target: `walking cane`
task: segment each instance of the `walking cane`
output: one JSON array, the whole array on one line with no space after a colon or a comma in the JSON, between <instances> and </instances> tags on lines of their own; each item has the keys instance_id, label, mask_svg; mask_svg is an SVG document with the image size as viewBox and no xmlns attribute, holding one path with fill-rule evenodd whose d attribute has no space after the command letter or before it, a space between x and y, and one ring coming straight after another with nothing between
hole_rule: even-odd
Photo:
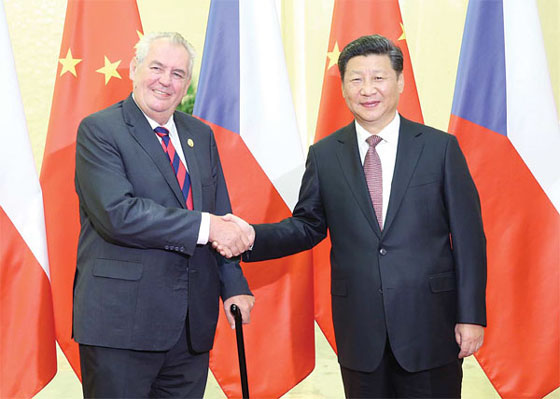
<instances>
[{"instance_id":1,"label":"walking cane","mask_svg":"<svg viewBox=\"0 0 560 399\"><path fill-rule=\"evenodd\" d=\"M244 343L243 335L242 318L241 312L237 305L232 304L230 309L232 314L234 315L236 332L238 354L240 373L241 379L242 393L243 399L249 399L249 394L247 373Z\"/></svg>"}]
</instances>

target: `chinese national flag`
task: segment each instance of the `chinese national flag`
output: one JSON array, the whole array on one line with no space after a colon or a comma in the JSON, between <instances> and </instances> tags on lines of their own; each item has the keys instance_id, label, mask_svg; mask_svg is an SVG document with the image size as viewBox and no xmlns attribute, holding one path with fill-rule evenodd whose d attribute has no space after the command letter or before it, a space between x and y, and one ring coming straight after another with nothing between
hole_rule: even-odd
<instances>
[{"instance_id":1,"label":"chinese national flag","mask_svg":"<svg viewBox=\"0 0 560 399\"><path fill-rule=\"evenodd\" d=\"M399 46L403 53L405 86L399 102L398 110L404 117L421 123L423 120L402 21L398 0L373 0L366 2L358 0L335 0L324 79L315 139L317 141L351 122L353 117L348 109L342 96L340 75L338 70L337 63L340 52L348 43L364 35L379 34L385 36ZM332 347L336 350L332 322L330 288L330 264L329 255L331 244L328 238L313 249L315 291L315 316L316 320Z\"/></svg>"},{"instance_id":2,"label":"chinese national flag","mask_svg":"<svg viewBox=\"0 0 560 399\"><path fill-rule=\"evenodd\" d=\"M76 262L79 228L78 199L74 189L75 145L78 124L85 116L102 109L126 97L132 89L129 79L129 63L133 55L134 47L141 33L141 24L135 0L106 0L102 1L68 0L66 17L43 162L40 179L44 197L46 225L57 340L77 375L80 376L78 346L72 339L72 316L73 284Z\"/></svg>"}]
</instances>

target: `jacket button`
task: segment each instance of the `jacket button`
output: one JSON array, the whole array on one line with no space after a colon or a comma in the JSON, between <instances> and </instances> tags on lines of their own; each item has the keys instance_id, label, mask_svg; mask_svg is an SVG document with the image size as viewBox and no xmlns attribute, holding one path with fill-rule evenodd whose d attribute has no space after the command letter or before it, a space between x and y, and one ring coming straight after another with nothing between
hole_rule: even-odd
<instances>
[{"instance_id":1,"label":"jacket button","mask_svg":"<svg viewBox=\"0 0 560 399\"><path fill-rule=\"evenodd\" d=\"M383 248L379 249L380 256L381 255L383 256L387 254L387 250L384 248Z\"/></svg>"},{"instance_id":2,"label":"jacket button","mask_svg":"<svg viewBox=\"0 0 560 399\"><path fill-rule=\"evenodd\" d=\"M381 288L379 288L378 291L382 296L383 294L383 289Z\"/></svg>"}]
</instances>

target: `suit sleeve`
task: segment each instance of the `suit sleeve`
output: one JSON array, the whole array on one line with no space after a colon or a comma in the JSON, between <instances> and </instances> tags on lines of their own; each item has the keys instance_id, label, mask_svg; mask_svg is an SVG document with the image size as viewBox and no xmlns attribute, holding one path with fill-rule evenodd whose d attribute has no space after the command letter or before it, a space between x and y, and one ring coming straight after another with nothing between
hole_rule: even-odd
<instances>
[{"instance_id":1,"label":"suit sleeve","mask_svg":"<svg viewBox=\"0 0 560 399\"><path fill-rule=\"evenodd\" d=\"M299 198L291 217L285 219L278 223L254 225L256 235L253 249L244 255L243 259L249 262L273 259L290 255L312 248L326 237L327 225L320 190L320 182L315 151L311 145L309 152L299 194Z\"/></svg>"},{"instance_id":2,"label":"suit sleeve","mask_svg":"<svg viewBox=\"0 0 560 399\"><path fill-rule=\"evenodd\" d=\"M76 189L80 198L80 213L87 213L87 219L104 239L114 244L139 248L169 249L170 246L192 256L196 246L201 217L200 212L190 211L176 207L165 206L147 197L136 196L133 184L128 180L126 168L132 166L124 163L116 136L123 133L124 126L113 127L104 121L89 116L79 126L76 145L76 173L75 177ZM131 165L140 168L149 166L143 165Z\"/></svg>"},{"instance_id":3,"label":"suit sleeve","mask_svg":"<svg viewBox=\"0 0 560 399\"><path fill-rule=\"evenodd\" d=\"M458 299L457 322L475 324L486 325L486 312L485 297L487 273L486 248L486 241L482 222L480 202L477 190L468 169L466 161L454 136L450 136L446 151L445 166L445 200L448 211L454 261L456 270Z\"/></svg>"}]
</instances>

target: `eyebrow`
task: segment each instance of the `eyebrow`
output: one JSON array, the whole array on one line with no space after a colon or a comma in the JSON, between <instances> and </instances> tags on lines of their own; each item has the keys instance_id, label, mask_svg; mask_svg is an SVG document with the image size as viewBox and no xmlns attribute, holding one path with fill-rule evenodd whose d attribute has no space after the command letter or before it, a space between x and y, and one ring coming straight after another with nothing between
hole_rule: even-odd
<instances>
[{"instance_id":1,"label":"eyebrow","mask_svg":"<svg viewBox=\"0 0 560 399\"><path fill-rule=\"evenodd\" d=\"M162 67L164 67L166 66L162 63L156 60L152 60L149 65L151 66L154 65ZM172 72L181 72L181 73L186 75L187 72L181 68L176 68L172 69Z\"/></svg>"}]
</instances>

